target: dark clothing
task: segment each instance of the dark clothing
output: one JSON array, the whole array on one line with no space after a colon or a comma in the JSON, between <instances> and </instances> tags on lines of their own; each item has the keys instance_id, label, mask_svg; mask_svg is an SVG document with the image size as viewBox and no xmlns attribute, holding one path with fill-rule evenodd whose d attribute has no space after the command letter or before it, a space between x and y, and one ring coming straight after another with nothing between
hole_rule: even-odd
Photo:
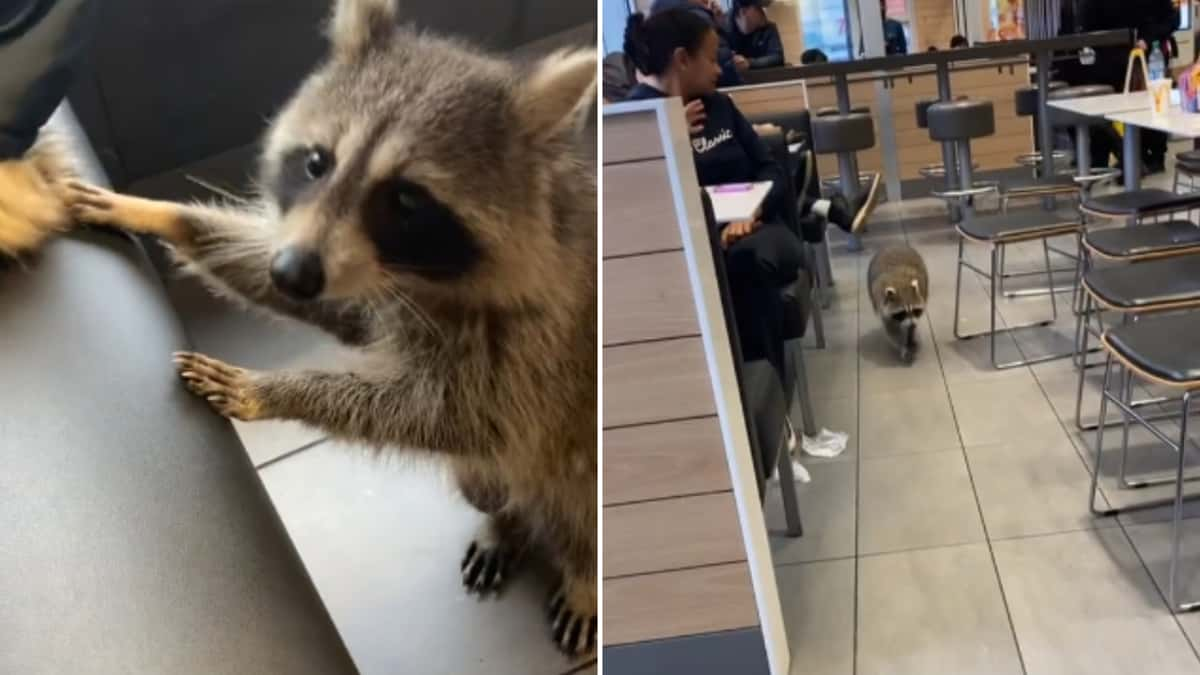
<instances>
[{"instance_id":1,"label":"dark clothing","mask_svg":"<svg viewBox=\"0 0 1200 675\"><path fill-rule=\"evenodd\" d=\"M884 22L884 27L885 49L887 55L900 54L907 54L908 49L907 44L907 39L904 32L902 24L898 21L885 17Z\"/></svg>"},{"instance_id":2,"label":"dark clothing","mask_svg":"<svg viewBox=\"0 0 1200 675\"><path fill-rule=\"evenodd\" d=\"M653 15L665 11L682 8L696 13L706 19L713 27L719 37L718 54L718 63L721 68L721 73L718 83L719 87L739 86L744 83L733 62L733 51L730 46L729 39L724 27L717 21L714 14L707 9L695 4L689 0L654 0L651 6L649 14Z\"/></svg>"},{"instance_id":3,"label":"dark clothing","mask_svg":"<svg viewBox=\"0 0 1200 675\"><path fill-rule=\"evenodd\" d=\"M706 114L704 127L700 133L691 135L696 169L699 181L703 185L771 180L774 186L763 203L763 221L785 221L782 209L786 208L783 185L784 173L752 127L727 95L715 93L701 98ZM646 84L637 84L630 93L629 100L664 98L666 94Z\"/></svg>"},{"instance_id":4,"label":"dark clothing","mask_svg":"<svg viewBox=\"0 0 1200 675\"><path fill-rule=\"evenodd\" d=\"M740 54L748 60L751 69L784 66L784 51L777 26L770 21L762 27L748 34L741 33L734 17L730 15L727 32L732 50L735 54Z\"/></svg>"},{"instance_id":5,"label":"dark clothing","mask_svg":"<svg viewBox=\"0 0 1200 675\"><path fill-rule=\"evenodd\" d=\"M625 100L636 83L635 67L631 59L623 52L614 52L604 57L602 64L602 95L605 101L612 102L617 102Z\"/></svg>"},{"instance_id":6,"label":"dark clothing","mask_svg":"<svg viewBox=\"0 0 1200 675\"><path fill-rule=\"evenodd\" d=\"M22 156L33 143L39 130L64 98L77 64L88 41L93 15L94 4L88 0L2 0L0 12L0 75L0 160Z\"/></svg>"},{"instance_id":7,"label":"dark clothing","mask_svg":"<svg viewBox=\"0 0 1200 675\"><path fill-rule=\"evenodd\" d=\"M725 253L728 279L743 357L747 361L767 358L783 380L784 374L784 305L779 293L783 286L796 280L804 266L804 253L801 241L788 225L787 204L784 172L748 122L728 97L721 93L702 97L706 113L705 128L692 136L693 156L700 185L772 180L773 186L762 206L762 225L751 234L734 243ZM630 93L629 100L664 98L667 94L646 84L637 84Z\"/></svg>"},{"instance_id":8,"label":"dark clothing","mask_svg":"<svg viewBox=\"0 0 1200 675\"><path fill-rule=\"evenodd\" d=\"M1180 19L1171 0L1144 0L1138 3L1127 0L1079 0L1073 22L1080 32L1133 29L1134 34L1128 44L1095 49L1096 59L1094 66L1071 67L1067 73L1073 84L1106 84L1118 91L1123 91L1130 50L1136 40L1144 40L1148 46L1156 42L1165 50ZM1154 169L1164 164L1168 138L1165 133L1149 130L1142 130L1144 161ZM1102 129L1093 134L1093 141L1099 141L1099 147L1094 147L1094 164L1101 166L1107 165L1107 150L1119 156L1119 146L1113 134Z\"/></svg>"},{"instance_id":9,"label":"dark clothing","mask_svg":"<svg viewBox=\"0 0 1200 675\"><path fill-rule=\"evenodd\" d=\"M785 339L783 318L786 307L781 297L780 289L795 281L804 264L804 253L800 241L785 225L767 221L751 234L733 243L725 252L726 267L732 302L744 360L748 362L766 358L783 379L785 371L784 343Z\"/></svg>"}]
</instances>

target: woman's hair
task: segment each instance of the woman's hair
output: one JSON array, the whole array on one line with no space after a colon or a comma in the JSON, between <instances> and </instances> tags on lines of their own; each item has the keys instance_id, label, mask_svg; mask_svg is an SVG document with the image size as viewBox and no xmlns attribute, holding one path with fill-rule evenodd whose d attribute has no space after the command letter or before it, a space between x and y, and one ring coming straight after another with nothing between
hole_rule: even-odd
<instances>
[{"instance_id":1,"label":"woman's hair","mask_svg":"<svg viewBox=\"0 0 1200 675\"><path fill-rule=\"evenodd\" d=\"M960 34L957 34L951 37L950 43L950 47L953 49L967 47L969 46L969 43L966 37L965 37Z\"/></svg>"},{"instance_id":2,"label":"woman's hair","mask_svg":"<svg viewBox=\"0 0 1200 675\"><path fill-rule=\"evenodd\" d=\"M642 13L631 14L627 23L624 41L624 50L633 62L638 71L646 75L662 75L669 65L675 50L681 47L691 54L696 52L707 33L714 30L710 22L691 9L680 8L657 13L648 18Z\"/></svg>"}]
</instances>

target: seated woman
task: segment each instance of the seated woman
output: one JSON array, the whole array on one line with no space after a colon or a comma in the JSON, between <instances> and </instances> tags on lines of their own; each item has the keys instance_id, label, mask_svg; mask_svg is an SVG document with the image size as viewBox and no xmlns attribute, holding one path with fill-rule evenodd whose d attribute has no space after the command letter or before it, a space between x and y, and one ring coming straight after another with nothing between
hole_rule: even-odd
<instances>
[{"instance_id":1,"label":"seated woman","mask_svg":"<svg viewBox=\"0 0 1200 675\"><path fill-rule=\"evenodd\" d=\"M766 358L783 373L782 307L778 289L795 280L803 268L804 255L801 241L787 225L787 209L798 207L785 199L784 172L729 97L715 91L721 71L718 61L718 36L711 23L686 10L670 10L645 18L641 13L631 16L627 25L624 49L638 71L640 83L630 91L629 100L679 96L685 101L697 174L702 185L770 180L775 183L754 220L725 224L720 232L743 355L748 360ZM811 210L851 232L866 219L866 198L852 210L840 196L835 201L817 200Z\"/></svg>"}]
</instances>

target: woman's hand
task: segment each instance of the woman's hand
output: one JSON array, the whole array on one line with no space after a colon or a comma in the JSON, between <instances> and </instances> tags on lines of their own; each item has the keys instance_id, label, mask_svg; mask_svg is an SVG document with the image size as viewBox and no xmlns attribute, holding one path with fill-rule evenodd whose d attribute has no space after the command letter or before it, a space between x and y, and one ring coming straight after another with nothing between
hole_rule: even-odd
<instances>
[{"instance_id":1,"label":"woman's hand","mask_svg":"<svg viewBox=\"0 0 1200 675\"><path fill-rule=\"evenodd\" d=\"M747 236L756 230L761 225L761 221L756 218L752 220L730 222L721 232L721 242L722 248L727 249L737 241Z\"/></svg>"},{"instance_id":2,"label":"woman's hand","mask_svg":"<svg viewBox=\"0 0 1200 675\"><path fill-rule=\"evenodd\" d=\"M689 132L693 134L700 133L703 129L706 118L706 114L702 100L697 99L688 103L685 107L685 114L689 127Z\"/></svg>"}]
</instances>

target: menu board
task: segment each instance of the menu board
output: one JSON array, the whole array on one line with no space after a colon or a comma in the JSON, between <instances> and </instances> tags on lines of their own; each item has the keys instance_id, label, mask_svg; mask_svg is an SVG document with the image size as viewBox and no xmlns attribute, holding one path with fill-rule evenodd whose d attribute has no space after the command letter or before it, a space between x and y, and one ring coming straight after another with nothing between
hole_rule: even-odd
<instances>
[{"instance_id":1,"label":"menu board","mask_svg":"<svg viewBox=\"0 0 1200 675\"><path fill-rule=\"evenodd\" d=\"M1026 38L1025 25L1025 13L1024 0L989 0L989 21L986 41L991 42L1009 40L1022 39Z\"/></svg>"}]
</instances>

